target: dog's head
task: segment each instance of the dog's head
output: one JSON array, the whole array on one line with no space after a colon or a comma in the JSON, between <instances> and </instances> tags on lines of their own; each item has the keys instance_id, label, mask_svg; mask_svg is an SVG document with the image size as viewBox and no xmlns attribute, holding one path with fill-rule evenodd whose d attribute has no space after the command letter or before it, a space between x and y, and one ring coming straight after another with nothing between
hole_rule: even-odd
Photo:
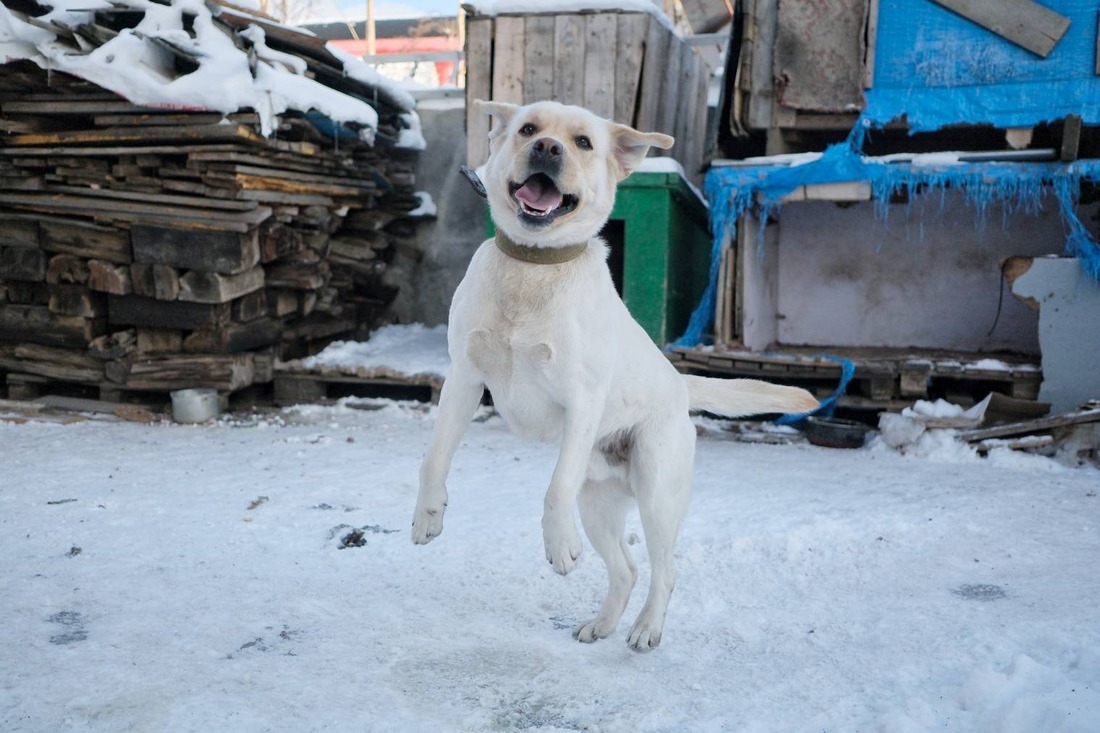
<instances>
[{"instance_id":1,"label":"dog's head","mask_svg":"<svg viewBox=\"0 0 1100 733\"><path fill-rule=\"evenodd\" d=\"M670 148L674 138L660 133L641 133L625 125L605 120L582 108L545 101L521 107L507 103L477 101L478 106L496 118L490 137L490 157L484 169L484 182L495 225L517 243L554 248L587 240L599 232L613 208L616 187L645 157L650 147Z\"/></svg>"}]
</instances>

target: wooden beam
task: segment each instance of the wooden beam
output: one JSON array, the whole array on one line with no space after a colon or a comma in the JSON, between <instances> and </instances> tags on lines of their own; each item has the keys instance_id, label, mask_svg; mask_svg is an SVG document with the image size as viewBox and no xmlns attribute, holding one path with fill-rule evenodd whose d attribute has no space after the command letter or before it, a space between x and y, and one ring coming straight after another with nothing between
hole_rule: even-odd
<instances>
[{"instance_id":1,"label":"wooden beam","mask_svg":"<svg viewBox=\"0 0 1100 733\"><path fill-rule=\"evenodd\" d=\"M1071 23L1069 19L1031 0L932 0L936 3L954 12L1041 57L1046 58L1065 33Z\"/></svg>"},{"instance_id":2,"label":"wooden beam","mask_svg":"<svg viewBox=\"0 0 1100 733\"><path fill-rule=\"evenodd\" d=\"M1063 129L1062 142L1060 152L1060 160L1066 162L1071 162L1077 159L1080 145L1080 140L1082 128L1082 116L1074 114L1066 117L1063 122Z\"/></svg>"}]
</instances>

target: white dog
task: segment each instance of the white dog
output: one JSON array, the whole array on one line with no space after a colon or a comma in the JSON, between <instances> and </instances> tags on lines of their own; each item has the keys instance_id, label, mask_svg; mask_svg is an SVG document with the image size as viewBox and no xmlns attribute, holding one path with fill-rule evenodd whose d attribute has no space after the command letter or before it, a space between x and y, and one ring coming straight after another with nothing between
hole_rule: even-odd
<instances>
[{"instance_id":1,"label":"white dog","mask_svg":"<svg viewBox=\"0 0 1100 733\"><path fill-rule=\"evenodd\" d=\"M546 101L528 106L479 102L496 120L484 182L497 235L478 248L451 304L448 333L451 366L441 393L437 421L420 473L420 488L413 524L413 542L424 545L440 534L447 497L445 482L454 452L487 386L497 410L516 433L544 440L561 440L560 452L545 498L542 526L547 559L559 574L571 572L583 548L574 517L577 504L588 539L607 565L610 589L596 617L575 628L574 637L585 643L606 637L616 628L637 578L636 567L624 537L625 516L634 501L638 505L651 565L650 593L627 639L633 649L644 652L659 644L674 580L673 549L690 494L696 433L688 410L699 409L731 417L757 413L798 412L813 409L818 403L807 391L750 380L707 379L679 374L629 313L616 292L606 262L607 246L597 235L613 208L616 186L643 160L651 146L669 148L674 139L660 133L645 133L602 119L583 109Z\"/></svg>"}]
</instances>

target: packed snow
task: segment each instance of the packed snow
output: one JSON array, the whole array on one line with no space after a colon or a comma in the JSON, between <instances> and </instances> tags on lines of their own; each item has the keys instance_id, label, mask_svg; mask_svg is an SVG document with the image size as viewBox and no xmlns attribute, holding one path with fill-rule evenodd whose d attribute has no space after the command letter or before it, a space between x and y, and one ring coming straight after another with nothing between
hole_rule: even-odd
<instances>
[{"instance_id":1,"label":"packed snow","mask_svg":"<svg viewBox=\"0 0 1100 733\"><path fill-rule=\"evenodd\" d=\"M306 369L331 368L352 372L384 369L393 373L411 376L421 375L443 377L449 365L446 326L427 326L420 324L395 324L379 328L367 341L335 341L317 354L303 359L301 363Z\"/></svg>"},{"instance_id":2,"label":"packed snow","mask_svg":"<svg viewBox=\"0 0 1100 733\"><path fill-rule=\"evenodd\" d=\"M558 577L544 560L539 515L556 448L520 441L487 409L475 419L454 461L444 533L428 547L414 547L408 536L419 468L436 411L421 404L363 400L232 415L204 427L26 416L0 408L4 471L0 503L0 650L0 731L589 731L634 733L650 731L1055 731L1089 733L1100 729L1100 574L1100 471L1065 468L1047 459L995 450L988 461L963 453L902 456L879 444L858 450L732 442L716 422L701 420L693 502L676 551L680 573L661 647L646 656L631 652L623 641L644 595L648 567L636 514L627 523L641 578L619 631L593 646L574 642L569 630L595 612L605 587L604 569L589 546L572 575Z\"/></svg>"}]
</instances>

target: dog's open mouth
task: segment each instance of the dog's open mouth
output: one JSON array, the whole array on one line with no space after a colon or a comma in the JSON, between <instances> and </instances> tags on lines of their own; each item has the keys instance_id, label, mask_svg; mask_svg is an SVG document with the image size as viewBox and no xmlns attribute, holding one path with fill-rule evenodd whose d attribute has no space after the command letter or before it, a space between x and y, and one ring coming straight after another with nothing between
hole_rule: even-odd
<instances>
[{"instance_id":1,"label":"dog's open mouth","mask_svg":"<svg viewBox=\"0 0 1100 733\"><path fill-rule=\"evenodd\" d=\"M522 183L512 182L509 188L518 205L520 219L529 226L544 226L558 217L574 210L578 202L578 196L571 194L563 194L550 177L544 173L536 173L528 178Z\"/></svg>"}]
</instances>

